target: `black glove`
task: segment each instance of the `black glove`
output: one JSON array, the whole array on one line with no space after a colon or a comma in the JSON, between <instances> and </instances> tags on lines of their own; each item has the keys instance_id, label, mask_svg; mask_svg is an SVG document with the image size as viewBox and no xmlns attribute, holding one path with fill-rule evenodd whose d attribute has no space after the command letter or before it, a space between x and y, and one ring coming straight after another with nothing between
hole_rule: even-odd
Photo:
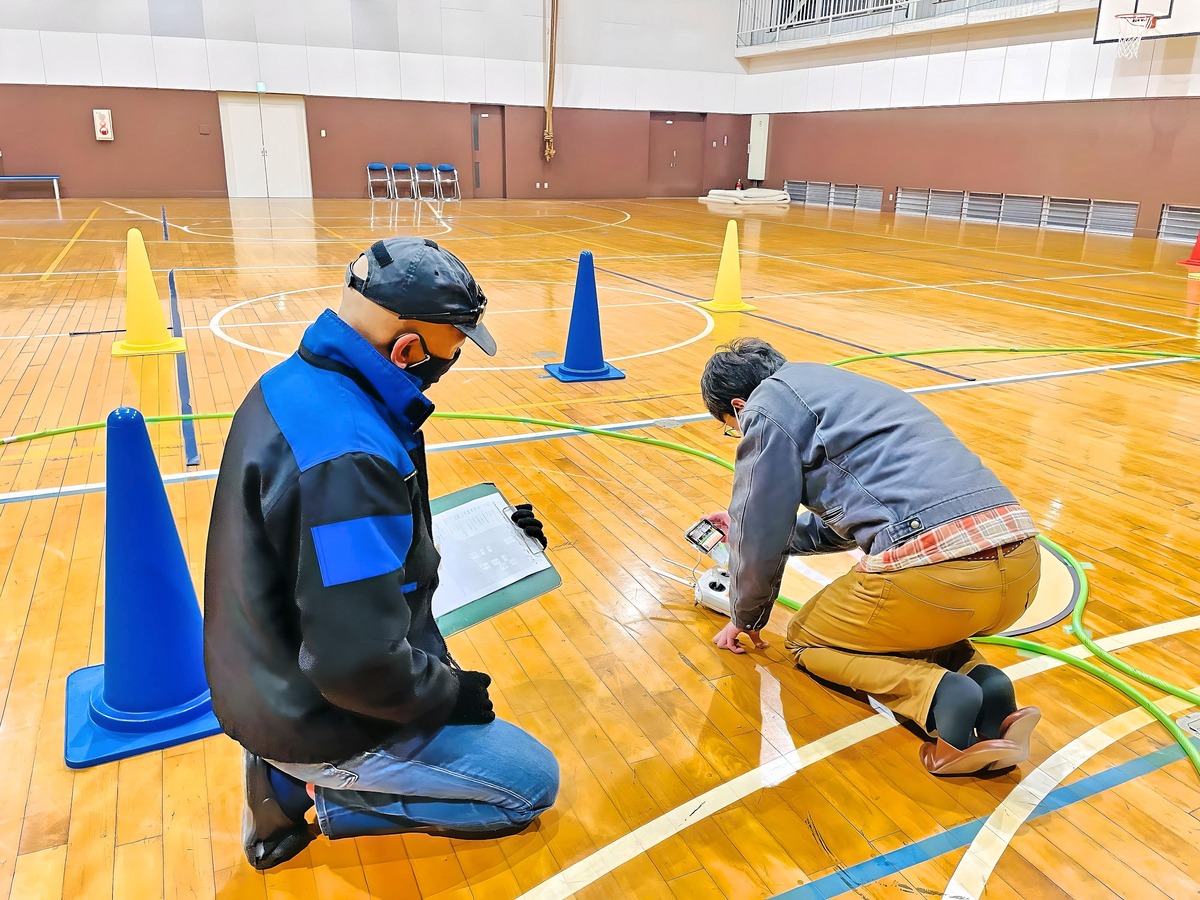
<instances>
[{"instance_id":1,"label":"black glove","mask_svg":"<svg viewBox=\"0 0 1200 900\"><path fill-rule=\"evenodd\" d=\"M447 721L451 724L488 724L496 719L493 705L488 694L488 688L492 680L486 673L468 670L457 671L459 682L459 691L455 705Z\"/></svg>"},{"instance_id":2,"label":"black glove","mask_svg":"<svg viewBox=\"0 0 1200 900\"><path fill-rule=\"evenodd\" d=\"M544 534L542 522L534 516L532 504L523 503L516 506L511 516L512 521L529 537L539 542L543 550L547 549L548 543Z\"/></svg>"}]
</instances>

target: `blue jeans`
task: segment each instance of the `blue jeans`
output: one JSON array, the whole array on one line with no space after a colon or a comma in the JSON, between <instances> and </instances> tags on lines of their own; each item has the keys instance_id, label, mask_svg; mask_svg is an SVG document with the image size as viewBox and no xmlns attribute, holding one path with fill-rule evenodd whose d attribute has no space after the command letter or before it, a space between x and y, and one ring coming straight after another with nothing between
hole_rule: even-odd
<instances>
[{"instance_id":1,"label":"blue jeans","mask_svg":"<svg viewBox=\"0 0 1200 900\"><path fill-rule=\"evenodd\" d=\"M559 786L559 766L549 750L525 731L499 719L487 725L446 725L433 735L400 740L337 763L301 764L270 761L272 766L315 787L316 812L322 833L331 839L433 829L453 832L457 836L487 837L493 833L518 830L553 805Z\"/></svg>"}]
</instances>

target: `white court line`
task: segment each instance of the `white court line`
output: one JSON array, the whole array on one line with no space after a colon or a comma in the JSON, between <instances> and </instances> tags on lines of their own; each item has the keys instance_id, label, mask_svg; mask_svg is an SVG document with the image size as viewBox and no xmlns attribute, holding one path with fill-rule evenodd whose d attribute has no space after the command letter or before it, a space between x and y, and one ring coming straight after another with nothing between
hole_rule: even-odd
<instances>
[{"instance_id":1,"label":"white court line","mask_svg":"<svg viewBox=\"0 0 1200 900\"><path fill-rule=\"evenodd\" d=\"M841 234L849 234L858 237L876 237L888 240L900 241L947 249L947 245L934 242L898 237L894 235L873 235L839 229L781 221L774 219L755 219L765 224L775 224ZM1179 337L1193 338L1193 335L1182 335L1175 333L1079 313L1071 313L1063 310L1031 304L1021 304L1016 301L1006 301L996 298L959 291L950 291L981 299L1012 303L1052 312L1056 312L1144 330L1154 331ZM1080 261L1071 261L1069 265L1075 265L1112 270L1107 276L1094 275L1068 276L1050 276L1043 279L1029 279L1033 280L1049 280L1088 277L1112 277L1146 275L1160 275L1164 277L1172 277L1159 272L1124 269L1118 267ZM916 283L888 276L877 276L871 273L814 263L804 263L803 257L793 258L744 250L741 252L773 259L777 259L878 278L884 277L915 287L922 287ZM1045 258L1024 254L978 248L951 247L950 249L998 254L1018 258L1045 262ZM641 231L661 237L674 237L678 239L715 247L717 245L675 235L667 235L625 226L629 230ZM882 254L888 252L877 248L856 250L856 252ZM673 208L631 201L636 206L653 206L664 209ZM982 285L1001 283L1005 282L975 282ZM1119 307L1129 309L1141 309L1137 307ZM932 290L935 286L927 286Z\"/></svg>"},{"instance_id":2,"label":"white court line","mask_svg":"<svg viewBox=\"0 0 1200 900\"><path fill-rule=\"evenodd\" d=\"M257 322L224 324L220 327L224 329L306 325L312 324L312 318L303 320L285 320L270 322ZM22 340L78 336L89 336L90 332L60 332L55 333L0 335L0 340ZM247 302L268 300L300 293L315 292L336 288L340 285L326 285L310 288L304 288L265 295ZM570 307L541 307L537 308L493 310L489 315L560 311L569 311ZM654 302L619 304L603 304L602 308L619 308L661 306L681 303L673 298ZM208 324L197 326L184 326L184 331L191 330L198 331L209 330ZM509 282L530 283L520 279L490 279L492 283ZM549 284L560 284L568 287L570 282L541 282ZM616 290L628 290L620 288L612 288ZM340 264L336 268L343 268Z\"/></svg>"},{"instance_id":3,"label":"white court line","mask_svg":"<svg viewBox=\"0 0 1200 900\"><path fill-rule=\"evenodd\" d=\"M172 228L187 234L222 239L215 242L186 241L185 243L226 243L231 242L236 244L279 243L309 244L318 243L351 242L358 239L338 238L334 240L295 238L280 238L272 235L258 236L234 235L232 231L237 226L231 225L231 233L227 234L196 230L189 226L172 223L168 220L166 224ZM139 216L162 224L162 218L149 215L108 201L104 202L133 216ZM438 227L434 225L389 223L390 227L409 229L418 232L423 229ZM290 210L296 215L313 223L313 228L325 228L305 214ZM435 232L430 236L439 237L450 232L451 228L442 221L441 226L443 230ZM262 230L275 230L273 226L250 226ZM362 223L361 228L374 228L370 223ZM92 239L97 242L112 242L112 239ZM306 226L284 226L290 228L301 228ZM40 238L24 238L32 240L40 240Z\"/></svg>"},{"instance_id":4,"label":"white court line","mask_svg":"<svg viewBox=\"0 0 1200 900\"><path fill-rule=\"evenodd\" d=\"M184 267L152 268L153 273L165 273L173 270L178 274L185 273L194 277L232 272L240 272L329 269L345 270L346 262L325 264L303 264L287 265ZM524 265L536 263L556 263L563 266L574 265L576 261L557 255L550 257L528 257L470 261L470 267L486 265ZM679 253L675 254L632 254L605 256L606 260L682 259L711 258L711 253ZM89 276L106 275L117 277L122 275L122 271L106 269L102 270L57 270L50 276L50 280L71 276ZM0 278L21 279L40 279L45 272L13 272L0 274ZM484 281L492 280L485 277Z\"/></svg>"},{"instance_id":5,"label":"white court line","mask_svg":"<svg viewBox=\"0 0 1200 900\"><path fill-rule=\"evenodd\" d=\"M283 320L271 322L252 322L223 324L222 328L229 329L267 328L279 326L313 325L313 319ZM570 312L571 306L548 306L536 308L498 309L488 312L489 317L501 315L546 312ZM663 306L677 304L675 300L655 301L618 304L602 304L601 309ZM183 330L208 330L207 324L198 326L185 326ZM0 336L0 340L13 339ZM38 335L42 336L63 336L61 335Z\"/></svg>"},{"instance_id":6,"label":"white court line","mask_svg":"<svg viewBox=\"0 0 1200 900\"><path fill-rule=\"evenodd\" d=\"M760 745L760 767L769 763L772 751L785 755L796 751L795 741L783 713L782 686L775 674L768 668L756 662L755 671L759 678L760 708L760 733L763 739Z\"/></svg>"},{"instance_id":7,"label":"white court line","mask_svg":"<svg viewBox=\"0 0 1200 900\"><path fill-rule=\"evenodd\" d=\"M578 216L563 215L556 218L570 218L595 223L579 228L550 231L540 230L508 235L483 234L470 236L456 235L455 241L522 238L536 236L555 236L580 233L600 228L618 226L632 218L629 213L618 208L583 202L573 203L569 208L576 209L580 207L605 210L618 213L623 217L615 222L599 222ZM191 244L224 243L234 242L240 244L277 243L316 244L344 243L355 239L337 238L331 240L317 239L248 238L236 239L231 235L216 234L191 230L185 226L172 225L168 222L169 227L176 228L186 233L224 239L219 241L187 241ZM161 219L105 200L107 204L130 214L161 223ZM438 235L451 232L451 226L446 224L439 212L434 208L428 198L423 198L445 230ZM39 241L61 239L34 237L12 237L8 239ZM114 239L87 239L91 242L107 243L123 242L124 238ZM419 229L427 226L418 225L405 227ZM295 213L303 218L309 218L303 214ZM372 227L367 223L363 227Z\"/></svg>"},{"instance_id":8,"label":"white court line","mask_svg":"<svg viewBox=\"0 0 1200 900\"><path fill-rule=\"evenodd\" d=\"M451 225L447 224L440 212L429 199L421 197L421 202L427 206L434 217L445 230L445 233L449 233L453 230Z\"/></svg>"},{"instance_id":9,"label":"white court line","mask_svg":"<svg viewBox=\"0 0 1200 900\"><path fill-rule=\"evenodd\" d=\"M195 225L204 222L227 224L231 227L244 227L289 229L307 229L308 225L300 224L295 225L273 224L288 221L290 216L203 216L191 214L187 216L189 224ZM464 213L442 217L449 219L476 219L487 220L573 218L583 221L595 221L565 213L558 215L518 215L492 216ZM40 217L42 218L8 219L0 218L0 227L49 222L59 224L80 223L85 217ZM372 213L368 212L360 216L322 216L323 221L342 221L363 224L369 228ZM96 222L122 222L126 220L124 216L98 216L90 220ZM390 213L376 214L377 219L383 220L391 217ZM295 218L304 218L303 214L290 210ZM249 225L254 222L268 223L263 225ZM406 204L412 202L403 200L397 202Z\"/></svg>"},{"instance_id":10,"label":"white court line","mask_svg":"<svg viewBox=\"0 0 1200 900\"><path fill-rule=\"evenodd\" d=\"M978 900L997 864L1019 829L1043 800L1069 775L1110 745L1154 722L1153 717L1140 708L1135 708L1098 726L1061 748L1021 780L989 817L959 862L943 894L944 900ZM1191 706L1186 701L1171 696L1157 703L1164 713L1172 715ZM1199 685L1191 691L1200 691Z\"/></svg>"},{"instance_id":11,"label":"white court line","mask_svg":"<svg viewBox=\"0 0 1200 900\"><path fill-rule=\"evenodd\" d=\"M384 227L409 230L412 236L439 237L452 231L451 227L442 222L435 212L438 224L432 224L392 221L378 223L380 228ZM195 231L189 226L184 226L183 230L191 234L216 237L226 237L240 244L248 238L244 235L227 235ZM337 236L331 229L314 219L295 210L291 212L313 224L311 228L321 229ZM312 242L304 238L288 239L272 239L273 242L303 244ZM374 232L376 228L375 223L371 222L357 226ZM346 243L355 243L366 238L343 238L336 239ZM422 230L436 228L440 226L442 230L425 235L421 235ZM269 230L275 230L274 226L268 226ZM289 226L295 228L301 228L306 226ZM346 230L348 226L338 226Z\"/></svg>"},{"instance_id":12,"label":"white court line","mask_svg":"<svg viewBox=\"0 0 1200 900\"><path fill-rule=\"evenodd\" d=\"M891 291L910 290L922 288L933 290L961 287L1010 286L1038 293L1043 293L1032 288L1020 287L1023 285L1054 281L1067 281L1121 277L1129 274L1146 275L1158 274L1148 271L1129 273L1125 272L1036 277L1017 276L1007 279L999 279L983 281L968 281L925 285L914 283L897 287L848 289L825 291L787 292L746 296L745 299L762 299L791 298ZM1182 303L1188 301L1157 295L1136 295ZM1070 296L1043 292L1055 296L1061 296L1068 299L1083 299ZM1148 312L1156 312L1138 307L1120 307Z\"/></svg>"},{"instance_id":13,"label":"white court line","mask_svg":"<svg viewBox=\"0 0 1200 900\"><path fill-rule=\"evenodd\" d=\"M774 294L754 295L763 299L810 296L918 288L939 289L947 287L994 284L999 285L1045 281L1116 277L1129 274L1161 277L1180 282L1180 277L1172 274L1149 271L1066 275L1038 278L1016 276L1012 279L983 282L976 281L926 285L915 283L887 288L867 288L836 291L788 292ZM345 262L324 264L264 265L257 266L234 265L199 267L151 268L154 273L166 273L173 270L178 274L185 273L195 277L211 274L263 271L345 269ZM571 260L557 255L550 257L537 257L473 260L470 266L491 265L524 265L538 263L557 263L564 266L576 264ZM605 255L605 260L711 259L711 253L690 253L620 254ZM124 274L117 270L58 270L51 275L51 280L73 276L91 276L106 275L117 277ZM30 279L41 278L45 272L0 272L0 278L17 279ZM1157 295L1149 295L1164 299L1173 299Z\"/></svg>"},{"instance_id":14,"label":"white court line","mask_svg":"<svg viewBox=\"0 0 1200 900\"><path fill-rule=\"evenodd\" d=\"M935 393L1108 372L1196 361L1188 358L1163 359L1017 376L971 382L954 382L922 388L905 389L906 393L914 394ZM525 432L486 438L472 439L428 445L427 452L439 452L462 449L472 449L560 437L577 437L587 433L571 429L559 429L549 431ZM0 504L104 491L104 482L63 487L27 490L0 494ZM706 420L711 417L706 413L695 414L619 423L604 423L595 427L618 430L652 426L662 422L688 423ZM216 478L217 469L164 476L164 483L171 484L192 480ZM0 446L12 443L11 437L0 439Z\"/></svg>"},{"instance_id":15,"label":"white court line","mask_svg":"<svg viewBox=\"0 0 1200 900\"><path fill-rule=\"evenodd\" d=\"M823 588L830 584L834 579L823 574L805 562L803 557L793 556L788 559L787 565ZM854 559L861 559L864 554L857 547L848 552Z\"/></svg>"},{"instance_id":16,"label":"white court line","mask_svg":"<svg viewBox=\"0 0 1200 900\"><path fill-rule=\"evenodd\" d=\"M426 448L427 453L433 453L496 446L527 441L557 438L576 437L587 433L572 429L553 429L537 432L523 432L486 438L468 439L430 444ZM106 488L106 482L91 483L11 492L0 494L0 504L103 492ZM610 430L621 431L666 425L683 424L704 420L711 417L706 412L688 415L628 421L597 426ZM200 480L208 480L217 477L219 469L210 469L166 475L161 479L168 485ZM11 437L0 439L0 446L13 443Z\"/></svg>"},{"instance_id":17,"label":"white court line","mask_svg":"<svg viewBox=\"0 0 1200 900\"><path fill-rule=\"evenodd\" d=\"M707 337L715 327L715 321L709 313L690 302L634 289L608 286L605 290L655 298L660 301L652 305L676 305L699 313L706 323L700 332L685 340L668 346L630 355L609 357L608 362L621 362L671 352ZM209 320L208 327L218 338L244 349L283 359L290 357L292 352L276 351L242 341L226 333L222 319L229 313L244 306L294 294L330 290L338 285L314 287L274 293L241 301L221 309ZM456 370L461 372L530 371L541 371L545 364L516 366L457 366ZM571 286L568 282L535 281L520 279L492 279L493 283L510 282L564 286ZM607 304L605 308L649 305L650 304Z\"/></svg>"},{"instance_id":18,"label":"white court line","mask_svg":"<svg viewBox=\"0 0 1200 900\"><path fill-rule=\"evenodd\" d=\"M217 238L218 240L204 241L188 240L187 244L198 245L212 244L223 245L235 244L243 245L291 243L302 245L319 245L352 242L360 238L290 238L238 236L194 230L189 226L182 226L168 222L168 226L190 235ZM616 208L591 204L580 204L587 207L617 212L625 217L614 222L599 222L579 216L562 215L555 218L572 218L594 224L578 228L552 231L539 230L514 234L502 234L456 235L454 239L458 241L501 240L539 236L554 236L580 233L606 227L614 227L629 219L629 213ZM3 239L37 242L62 241L59 237L7 235ZM106 200L107 204L130 214L161 224L161 218L127 208ZM125 238L104 239L100 238L79 239L84 243L123 243ZM450 233L453 229L435 212L443 230L433 233L435 237ZM396 223L394 227L418 231L435 226L402 224ZM360 227L370 229L375 228L367 221Z\"/></svg>"},{"instance_id":19,"label":"white court line","mask_svg":"<svg viewBox=\"0 0 1200 900\"><path fill-rule=\"evenodd\" d=\"M851 235L858 239L871 238L914 244L942 249L970 252L988 253L1044 262L1044 258L1027 254L973 247L967 247L905 237L893 234L878 234L786 221L778 219L756 218L755 221L794 228L822 231L837 234ZM1115 270L1121 267L1079 261L1078 264L1095 268ZM628 202L636 206L650 206L672 211L676 208L632 200ZM873 253L887 252L878 248L861 250L860 252Z\"/></svg>"},{"instance_id":20,"label":"white court line","mask_svg":"<svg viewBox=\"0 0 1200 900\"><path fill-rule=\"evenodd\" d=\"M1198 362L1188 357L1170 357L1165 358L1050 372L1010 376L966 382L955 382L918 388L906 389L906 393L915 394L936 393L980 387L1012 384L1074 376L1153 367L1184 362Z\"/></svg>"},{"instance_id":21,"label":"white court line","mask_svg":"<svg viewBox=\"0 0 1200 900\"><path fill-rule=\"evenodd\" d=\"M743 299L764 299L816 297L849 294L922 289L935 290L960 287L1009 286L1016 286L1046 281L1109 278L1127 274L1122 272L1118 273L1084 274L1064 276L1053 276L1041 278L1020 276L1015 276L1009 279L1000 279L984 281L967 281L939 284L925 284L912 283L895 287L846 289L823 291L787 292L747 296ZM1079 299L1064 295L1060 295L1072 299ZM1023 290L1033 290L1029 288L1019 288ZM1154 274L1148 272L1135 274ZM1124 307L1138 309L1134 307Z\"/></svg>"},{"instance_id":22,"label":"white court line","mask_svg":"<svg viewBox=\"0 0 1200 900\"><path fill-rule=\"evenodd\" d=\"M120 205L107 200L101 201L130 215L144 218L155 222L161 224L161 218L137 211Z\"/></svg>"},{"instance_id":23,"label":"white court line","mask_svg":"<svg viewBox=\"0 0 1200 900\"><path fill-rule=\"evenodd\" d=\"M1153 315L1179 319L1192 323L1197 321L1196 316L1170 312L1098 299L1096 298L1078 297L1047 290L1041 290L1026 285L1032 282L1011 283L1012 288L1023 292L1106 306ZM1171 302L1188 302L1178 300L1174 298L1156 298L1167 300ZM1134 294L1129 296L1148 297L1153 297L1156 295Z\"/></svg>"},{"instance_id":24,"label":"white court line","mask_svg":"<svg viewBox=\"0 0 1200 900\"><path fill-rule=\"evenodd\" d=\"M895 723L878 714L834 732L706 792L616 840L522 895L516 900L563 900L684 829L766 787L778 784L810 766L844 749L894 727ZM1102 648L1110 651L1200 628L1200 615L1158 624L1096 641ZM1013 682L1065 664L1050 657L1039 657L1014 664L1003 670ZM1069 655L1082 659L1092 655L1084 646L1077 646L1064 651Z\"/></svg>"},{"instance_id":25,"label":"white court line","mask_svg":"<svg viewBox=\"0 0 1200 900\"><path fill-rule=\"evenodd\" d=\"M1127 328L1190 339L1195 339L1196 335L1171 331L1103 317L1099 316L1031 303L990 296L954 289L945 289L947 293L975 298L991 302L996 302L1028 308L1116 325Z\"/></svg>"},{"instance_id":26,"label":"white court line","mask_svg":"<svg viewBox=\"0 0 1200 900\"><path fill-rule=\"evenodd\" d=\"M1000 298L949 288L935 288L905 279L808 261L802 257L787 257L742 249L744 255L777 260L800 265L893 282L915 288L924 287L930 290L943 290L948 293L987 301L1003 303L1041 310L1048 313L1066 315L1134 329L1185 338L1194 339L1195 335L1184 334L1087 314ZM680 235L670 235L621 224L622 229L680 241L699 244L716 248L716 244ZM1120 274L1129 274L1125 269ZM1111 269L1116 267L1098 266Z\"/></svg>"}]
</instances>

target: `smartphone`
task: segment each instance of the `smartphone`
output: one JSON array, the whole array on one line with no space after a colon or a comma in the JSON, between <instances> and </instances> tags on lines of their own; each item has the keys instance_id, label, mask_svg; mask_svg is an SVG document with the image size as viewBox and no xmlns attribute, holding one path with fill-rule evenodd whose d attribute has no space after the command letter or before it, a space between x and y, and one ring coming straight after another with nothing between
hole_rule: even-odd
<instances>
[{"instance_id":1,"label":"smartphone","mask_svg":"<svg viewBox=\"0 0 1200 900\"><path fill-rule=\"evenodd\" d=\"M687 541L707 555L712 556L715 548L724 542L725 538L724 532L714 524L706 520L702 520L690 528L686 533Z\"/></svg>"}]
</instances>

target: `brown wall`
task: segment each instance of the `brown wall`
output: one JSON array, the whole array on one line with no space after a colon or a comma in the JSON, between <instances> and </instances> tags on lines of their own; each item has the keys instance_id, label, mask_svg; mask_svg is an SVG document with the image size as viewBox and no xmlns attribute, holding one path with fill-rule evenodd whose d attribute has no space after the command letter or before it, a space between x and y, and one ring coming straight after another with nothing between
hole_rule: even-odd
<instances>
[{"instance_id":1,"label":"brown wall","mask_svg":"<svg viewBox=\"0 0 1200 900\"><path fill-rule=\"evenodd\" d=\"M507 198L528 199L566 198L627 198L646 197L648 192L649 112L576 109L556 109L553 116L556 157L548 165L542 157L544 120L544 110L537 108L508 106L505 111ZM536 182L549 182L549 189L535 189Z\"/></svg>"},{"instance_id":2,"label":"brown wall","mask_svg":"<svg viewBox=\"0 0 1200 900\"><path fill-rule=\"evenodd\" d=\"M1200 98L1171 98L788 114L772 115L767 162L768 183L777 187L785 179L855 183L884 187L886 209L888 193L904 187L1030 194L1140 202L1138 234L1153 236L1164 203L1200 206Z\"/></svg>"},{"instance_id":3,"label":"brown wall","mask_svg":"<svg viewBox=\"0 0 1200 900\"><path fill-rule=\"evenodd\" d=\"M228 196L217 92L32 85L0 85L0 163L7 174L61 174L63 196L88 197L188 196L197 197ZM324 97L305 97L314 197L365 197L365 164L369 161L451 163L458 167L464 197L471 197L471 107L467 104ZM648 196L650 112L562 108L554 112L555 141L559 154L549 165L542 158L543 110L510 106L505 108L507 196L514 198L611 198ZM706 116L702 188L728 187L745 174L749 116L712 114ZM93 138L91 109L112 108L116 140L102 143ZM535 182L549 183L549 189L534 189ZM24 188L13 187L12 194L23 195ZM32 188L44 194L45 184Z\"/></svg>"},{"instance_id":4,"label":"brown wall","mask_svg":"<svg viewBox=\"0 0 1200 900\"><path fill-rule=\"evenodd\" d=\"M452 164L458 168L463 197L472 197L471 163L472 157L470 108L469 104L326 97L305 97L314 197L366 197L365 165L376 160L390 166L394 162ZM322 129L326 130L326 137L319 136Z\"/></svg>"},{"instance_id":5,"label":"brown wall","mask_svg":"<svg viewBox=\"0 0 1200 900\"><path fill-rule=\"evenodd\" d=\"M880 185L888 194L903 186L1139 201L1139 234L1153 234L1164 202L1200 206L1200 97L784 114L772 116L767 173L771 185L789 178ZM61 174L64 196L160 196L225 197L227 188L216 92L31 85L0 85L0 145L5 173ZM311 97L306 100L315 197L363 197L363 167L367 161L449 162L459 166L465 196L471 196L470 106L463 104ZM650 113L642 111L563 109L555 111L556 159L548 165L541 159L542 109L506 107L507 193L512 199L647 197ZM712 114L705 119L704 188L728 187L745 174L749 116ZM116 141L93 140L91 109L112 108ZM550 189L535 190L537 181L550 183Z\"/></svg>"},{"instance_id":6,"label":"brown wall","mask_svg":"<svg viewBox=\"0 0 1200 900\"><path fill-rule=\"evenodd\" d=\"M63 196L86 197L226 197L227 190L217 94L209 92L150 89L0 84L0 145L6 174L60 174ZM95 141L92 114L93 108L112 109L115 140Z\"/></svg>"},{"instance_id":7,"label":"brown wall","mask_svg":"<svg viewBox=\"0 0 1200 900\"><path fill-rule=\"evenodd\" d=\"M734 187L738 178L746 179L748 166L748 146L750 138L750 115L710 114L706 116L706 134L703 189L705 193L713 188L729 190Z\"/></svg>"},{"instance_id":8,"label":"brown wall","mask_svg":"<svg viewBox=\"0 0 1200 900\"><path fill-rule=\"evenodd\" d=\"M506 107L506 157L508 198L635 198L649 195L650 112L562 108L554 111L555 158L549 165L542 159L544 112L540 108ZM750 125L749 115L709 114L705 118L705 128L703 192L715 187L732 188L738 177L745 178ZM534 189L535 182L550 182L550 189Z\"/></svg>"}]
</instances>

